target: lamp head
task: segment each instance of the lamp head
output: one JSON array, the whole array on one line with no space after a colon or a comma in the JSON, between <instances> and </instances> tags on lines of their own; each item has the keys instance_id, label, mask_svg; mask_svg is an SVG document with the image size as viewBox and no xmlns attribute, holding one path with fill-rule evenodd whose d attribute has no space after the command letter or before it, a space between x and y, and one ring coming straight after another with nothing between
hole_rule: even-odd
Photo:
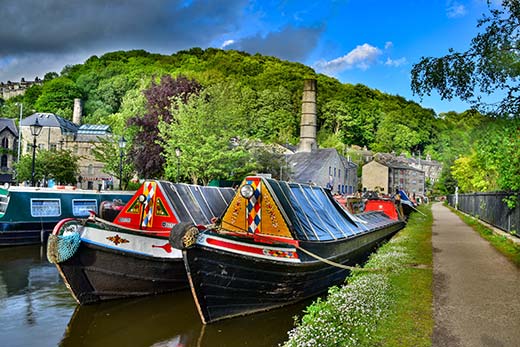
<instances>
[{"instance_id":1,"label":"lamp head","mask_svg":"<svg viewBox=\"0 0 520 347\"><path fill-rule=\"evenodd\" d=\"M32 136L36 137L39 136L40 133L43 127L39 122L37 117L34 123L30 125L30 128Z\"/></svg>"}]
</instances>

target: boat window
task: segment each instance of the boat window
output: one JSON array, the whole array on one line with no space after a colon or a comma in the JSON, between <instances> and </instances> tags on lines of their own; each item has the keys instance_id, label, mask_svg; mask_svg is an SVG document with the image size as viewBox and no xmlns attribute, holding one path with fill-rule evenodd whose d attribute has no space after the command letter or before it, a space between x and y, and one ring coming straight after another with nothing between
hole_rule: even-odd
<instances>
[{"instance_id":1,"label":"boat window","mask_svg":"<svg viewBox=\"0 0 520 347\"><path fill-rule=\"evenodd\" d=\"M0 216L2 216L6 212L9 202L10 197L7 195L0 194Z\"/></svg>"},{"instance_id":2,"label":"boat window","mask_svg":"<svg viewBox=\"0 0 520 347\"><path fill-rule=\"evenodd\" d=\"M31 217L57 217L61 215L61 199L31 199Z\"/></svg>"},{"instance_id":3,"label":"boat window","mask_svg":"<svg viewBox=\"0 0 520 347\"><path fill-rule=\"evenodd\" d=\"M97 213L98 209L97 208L97 200L95 199L73 199L72 202L72 208L73 214L74 216L83 217L89 216L91 210Z\"/></svg>"}]
</instances>

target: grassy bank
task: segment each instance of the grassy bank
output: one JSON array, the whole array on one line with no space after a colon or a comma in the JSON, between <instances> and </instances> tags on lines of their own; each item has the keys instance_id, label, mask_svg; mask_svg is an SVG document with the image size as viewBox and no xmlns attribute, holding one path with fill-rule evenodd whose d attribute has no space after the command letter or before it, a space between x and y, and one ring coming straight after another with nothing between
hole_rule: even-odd
<instances>
[{"instance_id":1,"label":"grassy bank","mask_svg":"<svg viewBox=\"0 0 520 347\"><path fill-rule=\"evenodd\" d=\"M465 223L471 227L477 232L494 247L503 254L515 264L520 267L520 245L516 244L509 240L506 236L495 233L490 228L479 222L479 220L473 217L463 213L448 206L451 210L459 216Z\"/></svg>"},{"instance_id":2,"label":"grassy bank","mask_svg":"<svg viewBox=\"0 0 520 347\"><path fill-rule=\"evenodd\" d=\"M431 346L431 338L433 327L432 304L432 257L431 234L432 218L430 206L422 206L421 210L427 217L416 213L412 214L407 226L392 239L371 256L364 268L380 269L374 272L358 271L350 275L345 286L331 288L326 299L319 299L307 308L304 316L298 320L294 329L289 332L289 339L283 346L305 347L332 346L381 346L390 347L415 346Z\"/></svg>"}]
</instances>

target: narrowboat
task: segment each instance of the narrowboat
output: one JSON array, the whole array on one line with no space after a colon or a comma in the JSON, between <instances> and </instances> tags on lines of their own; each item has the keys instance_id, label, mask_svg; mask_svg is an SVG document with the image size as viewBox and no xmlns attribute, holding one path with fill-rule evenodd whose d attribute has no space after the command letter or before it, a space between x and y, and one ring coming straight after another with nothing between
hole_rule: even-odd
<instances>
[{"instance_id":1,"label":"narrowboat","mask_svg":"<svg viewBox=\"0 0 520 347\"><path fill-rule=\"evenodd\" d=\"M333 285L343 282L353 266L362 262L380 244L404 227L404 222L395 216L391 218L382 211L371 211L353 215L340 205L327 190L321 187L252 176L245 179L236 195L216 225L199 232L197 236L183 239L183 255L191 290L200 316L204 324L224 319L276 308L319 295Z\"/></svg>"},{"instance_id":2,"label":"narrowboat","mask_svg":"<svg viewBox=\"0 0 520 347\"><path fill-rule=\"evenodd\" d=\"M121 200L125 203L131 198L134 192L81 190L71 186L58 186L51 188L12 186L0 188L0 246L7 246L45 243L49 234L61 219L73 217L88 217L91 211L98 213L103 201Z\"/></svg>"},{"instance_id":3,"label":"narrowboat","mask_svg":"<svg viewBox=\"0 0 520 347\"><path fill-rule=\"evenodd\" d=\"M64 219L57 224L49 238L47 253L50 262L55 263L59 273L75 299L80 304L87 304L107 300L158 294L187 288L188 284L181 251L171 246L170 239L174 240L179 231L197 226L204 228L220 216L234 196L234 190L230 188L177 184L164 181L145 181L112 222L104 220L93 214L87 219Z\"/></svg>"}]
</instances>

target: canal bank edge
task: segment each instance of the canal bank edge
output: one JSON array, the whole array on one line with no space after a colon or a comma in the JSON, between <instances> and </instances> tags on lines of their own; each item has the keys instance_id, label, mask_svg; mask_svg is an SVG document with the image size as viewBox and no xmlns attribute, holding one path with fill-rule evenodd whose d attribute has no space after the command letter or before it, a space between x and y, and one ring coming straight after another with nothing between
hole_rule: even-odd
<instances>
[{"instance_id":1,"label":"canal bank edge","mask_svg":"<svg viewBox=\"0 0 520 347\"><path fill-rule=\"evenodd\" d=\"M326 299L318 299L304 311L305 315L297 320L295 328L288 333L289 338L283 346L390 346L431 346L431 338L433 330L432 257L431 233L433 221L430 205L424 205L419 208L426 216L416 213L411 216L408 225L370 257L364 268L383 269L377 272L356 271L347 278L347 285L340 287L332 287Z\"/></svg>"}]
</instances>

